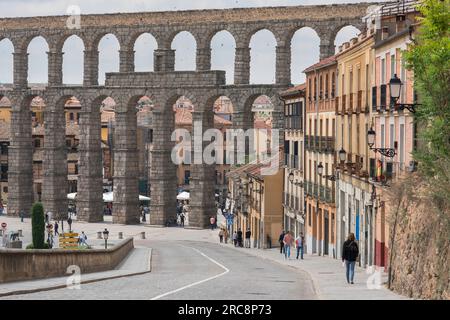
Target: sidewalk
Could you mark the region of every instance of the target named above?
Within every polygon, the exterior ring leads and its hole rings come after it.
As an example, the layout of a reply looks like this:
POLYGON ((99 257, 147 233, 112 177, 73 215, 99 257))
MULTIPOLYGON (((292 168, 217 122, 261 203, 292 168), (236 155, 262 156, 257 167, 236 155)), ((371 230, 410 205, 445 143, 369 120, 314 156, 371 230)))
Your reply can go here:
POLYGON ((388 282, 386 274, 381 276, 381 284, 377 285, 375 281, 377 277, 369 275, 364 269, 357 267, 355 274, 355 285, 348 285, 345 276, 345 270, 341 261, 326 257, 321 257, 313 255, 305 255, 303 260, 296 260, 296 249, 292 250, 291 255, 291 260, 285 260, 283 255, 280 254, 279 248, 266 250, 258 249, 235 248, 234 245, 226 244, 221 245, 239 250, 258 257, 276 262, 308 273, 313 281, 315 289, 319 299, 324 300, 403 300, 408 298, 396 294, 387 289, 384 283, 388 282), (368 285, 369 277, 374 281, 368 285))
MULTIPOLYGON (((89 283, 119 278, 139 275, 151 272, 151 265, 152 249, 141 247, 136 247, 122 262, 116 269, 108 271, 88 274, 81 274, 81 285, 89 283)), ((64 277, 25 281, 0 284, 0 297, 24 294, 66 288, 69 275, 64 277)))

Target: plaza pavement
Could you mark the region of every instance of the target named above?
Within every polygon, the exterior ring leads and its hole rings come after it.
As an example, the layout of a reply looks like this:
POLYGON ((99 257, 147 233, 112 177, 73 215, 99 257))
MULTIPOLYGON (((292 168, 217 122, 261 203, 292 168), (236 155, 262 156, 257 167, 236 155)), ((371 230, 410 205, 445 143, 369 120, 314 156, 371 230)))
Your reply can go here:
MULTIPOLYGON (((194 241, 198 243, 209 243, 209 249, 216 247, 218 252, 223 252, 220 248, 234 251, 273 263, 279 265, 280 271, 286 268, 303 273, 310 278, 314 286, 314 290, 319 299, 332 300, 384 300, 407 299, 392 292, 385 287, 386 275, 381 273, 381 281, 377 281, 376 276, 368 274, 363 268, 356 268, 355 285, 348 285, 345 279, 345 271, 341 261, 325 257, 310 255, 305 255, 305 260, 287 260, 279 253, 279 249, 272 249, 268 250, 236 248, 232 245, 219 244, 218 230, 196 230, 176 228, 157 228, 146 225, 135 226, 113 225, 109 220, 102 223, 82 223, 74 222, 72 229, 79 232, 84 231, 88 236, 88 242, 96 242, 101 245, 101 240, 96 240, 97 232, 103 231, 106 226, 110 232, 110 241, 117 241, 119 232, 124 232, 124 238, 134 237, 138 244, 148 243, 147 247, 152 247, 153 242, 188 243, 194 241), (140 232, 146 232, 146 240, 140 240, 140 232), (374 281, 368 283, 369 278, 374 281)), ((19 219, 0 216, 0 222, 7 222, 11 230, 22 229, 24 234, 24 243, 31 242, 31 229, 30 218, 22 224, 19 219)), ((226 264, 228 254, 224 255, 222 262, 226 264)), ((137 263, 140 257, 136 256, 132 264, 137 263)), ((294 249, 292 253, 295 259, 294 249)))

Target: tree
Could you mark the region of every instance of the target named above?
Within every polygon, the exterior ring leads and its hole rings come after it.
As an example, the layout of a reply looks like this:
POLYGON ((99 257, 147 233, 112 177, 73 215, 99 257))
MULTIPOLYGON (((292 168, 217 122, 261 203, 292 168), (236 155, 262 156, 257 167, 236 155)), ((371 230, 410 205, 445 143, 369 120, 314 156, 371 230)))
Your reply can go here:
POLYGON ((423 0, 418 4, 418 9, 424 17, 419 18, 419 25, 416 38, 410 49, 406 54, 407 67, 413 71, 415 86, 421 105, 417 108, 416 119, 416 124, 418 128, 418 147, 414 154, 414 158, 418 161, 420 170, 434 187, 433 194, 444 209, 450 202, 450 108, 449 104, 450 94, 450 0, 423 0))
POLYGON ((44 209, 42 203, 35 203, 32 208, 32 233, 33 249, 45 249, 45 224, 44 209))

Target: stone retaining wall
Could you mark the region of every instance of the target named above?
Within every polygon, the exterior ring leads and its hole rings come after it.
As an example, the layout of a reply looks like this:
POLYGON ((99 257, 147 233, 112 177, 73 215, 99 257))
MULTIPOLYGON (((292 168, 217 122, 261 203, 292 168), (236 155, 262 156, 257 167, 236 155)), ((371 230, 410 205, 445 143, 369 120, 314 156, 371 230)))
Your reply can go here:
POLYGON ((107 250, 86 250, 82 251, 72 250, 8 250, 0 251, 0 283, 40 279, 67 275, 67 268, 72 265, 79 266, 82 274, 87 273, 100 272, 115 269, 134 247, 133 239, 130 238, 107 250))

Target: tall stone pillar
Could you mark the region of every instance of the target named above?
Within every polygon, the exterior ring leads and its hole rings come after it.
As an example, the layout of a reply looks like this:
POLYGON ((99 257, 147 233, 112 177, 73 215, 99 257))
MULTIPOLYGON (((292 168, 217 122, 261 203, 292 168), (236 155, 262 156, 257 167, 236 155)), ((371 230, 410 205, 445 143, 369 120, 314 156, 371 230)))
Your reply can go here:
POLYGON ((103 221, 103 186, 101 136, 101 113, 93 107, 92 110, 87 111, 85 110, 81 112, 80 119, 79 169, 78 182, 77 204, 78 220, 86 222, 99 222, 103 221))
MULTIPOLYGON (((189 227, 194 228, 207 228, 210 224, 209 220, 211 216, 215 216, 217 211, 215 203, 215 182, 216 178, 215 171, 215 165, 207 165, 203 158, 203 152, 205 148, 211 142, 202 142, 202 148, 196 148, 193 142, 194 156, 193 160, 198 159, 202 159, 201 163, 194 162, 191 166, 192 173, 191 182, 190 214, 189 215, 189 227)), ((214 127, 214 113, 212 112, 193 112, 193 120, 194 124, 201 122, 202 124, 202 132, 203 132, 214 127)))
POLYGON ((28 107, 24 110, 17 111, 13 108, 11 115, 11 124, 10 145, 8 151, 8 161, 9 165, 8 172, 8 215, 17 216, 22 212, 29 218, 30 212, 33 202, 33 163, 32 140, 31 117, 31 112, 28 107))
POLYGON ((139 172, 138 163, 137 136, 137 120, 136 111, 134 108, 127 110, 119 110, 116 111, 114 134, 114 175, 113 179, 114 189, 113 216, 113 223, 124 224, 140 224, 139 199, 139 183, 138 176, 139 172))
POLYGON ((13 53, 13 69, 14 67, 13 79, 14 85, 17 89, 17 87, 21 87, 22 88, 27 87, 28 81, 27 82, 28 72, 28 54, 25 49, 25 51, 18 51, 18 50, 13 53))
MULTIPOLYGON (((235 111, 232 115, 232 126, 233 130, 237 130, 241 129, 245 132, 250 129, 253 129, 254 125, 254 121, 253 114, 250 109, 245 111, 235 111)), ((230 165, 237 165, 243 163, 238 163, 238 159, 243 156, 240 153, 239 155, 238 144, 235 137, 235 141, 233 142, 234 148, 234 152, 233 161, 230 165)), ((245 152, 244 157, 245 159, 245 155, 249 154, 251 141, 246 138, 245 152)), ((227 161, 230 161, 232 155, 229 149, 227 152, 227 161)), ((230 140, 226 143, 232 143, 230 140)))
POLYGON ((55 219, 64 220, 68 218, 68 201, 67 199, 68 185, 67 175, 68 173, 66 135, 66 124, 64 108, 61 106, 47 105, 44 114, 45 137, 44 135, 43 182, 42 198, 45 212, 52 212, 55 219))
POLYGON ((169 49, 158 49, 154 51, 154 71, 157 72, 167 72, 174 71, 175 67, 175 50, 169 49))
POLYGON ((47 51, 48 57, 48 82, 49 86, 57 86, 62 85, 63 81, 63 75, 62 71, 63 65, 63 54, 62 52, 54 51, 49 51, 48 53, 47 51))
POLYGON ((176 207, 177 185, 176 167, 171 158, 171 153, 175 143, 171 141, 171 136, 174 129, 174 112, 170 109, 165 110, 153 110, 153 121, 154 125, 153 134, 153 148, 151 154, 151 164, 149 181, 151 185, 151 209, 150 222, 152 225, 165 226, 168 219, 176 217, 176 207))
POLYGON ((335 54, 335 46, 333 42, 333 41, 326 39, 321 39, 320 46, 320 60, 322 60, 335 54))
POLYGON ((99 65, 99 53, 97 49, 93 49, 89 50, 85 50, 84 53, 84 80, 83 82, 84 86, 94 86, 98 85, 98 81, 99 69, 98 71, 99 65))
POLYGON ((250 78, 250 48, 246 47, 242 48, 236 48, 235 63, 235 79, 234 81, 236 85, 243 84, 249 84, 250 78))
POLYGON ((288 85, 291 81, 291 46, 276 46, 276 84, 284 84, 288 85))
POLYGON ((120 72, 134 72, 135 68, 134 59, 135 51, 132 49, 128 49, 124 50, 119 50, 120 56, 120 72))
POLYGON ((207 47, 205 48, 201 48, 197 49, 197 53, 196 58, 197 56, 197 63, 196 61, 197 66, 197 70, 203 70, 201 71, 210 70, 211 68, 211 48, 207 47))

